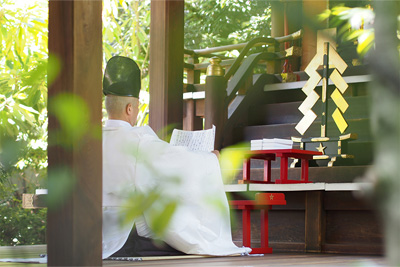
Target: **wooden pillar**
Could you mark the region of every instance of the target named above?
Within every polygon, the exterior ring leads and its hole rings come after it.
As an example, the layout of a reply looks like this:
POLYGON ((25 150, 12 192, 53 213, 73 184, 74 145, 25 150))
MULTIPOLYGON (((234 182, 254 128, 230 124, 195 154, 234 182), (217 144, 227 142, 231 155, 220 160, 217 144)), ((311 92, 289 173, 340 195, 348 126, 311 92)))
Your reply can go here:
MULTIPOLYGON (((201 117, 197 116, 196 115, 196 109, 197 101, 193 99, 190 99, 185 101, 184 105, 183 128, 184 130, 188 130, 192 131, 197 130, 202 130, 203 128, 203 121, 201 117)), ((199 70, 189 70, 188 68, 187 73, 187 83, 188 85, 192 85, 199 84, 200 82, 200 74, 201 74, 199 70)), ((194 64, 198 63, 198 59, 197 56, 193 56, 188 59, 188 63, 190 64, 194 64)))
POLYGON ((222 140, 224 127, 227 120, 227 111, 225 107, 225 102, 227 98, 227 82, 224 76, 224 71, 220 64, 221 59, 214 57, 210 60, 210 64, 207 69, 207 74, 205 88, 205 124, 204 129, 211 129, 214 124, 216 128, 215 139, 215 143, 214 148, 219 151, 222 147, 222 140))
POLYGON ((150 44, 150 85, 149 124, 158 134, 162 139, 167 136, 166 126, 171 126, 178 128, 182 128, 183 108, 183 51, 184 13, 184 0, 153 0, 151 3, 151 21, 150 44))
MULTIPOLYGON (((300 1, 288 1, 286 4, 286 19, 288 34, 291 34, 301 29, 302 27, 302 22, 303 16, 302 12, 299 12, 299 10, 302 10, 302 2, 300 1)), ((298 57, 292 57, 292 58, 288 60, 288 62, 292 71, 296 71, 300 70, 300 58, 298 57)), ((287 43, 288 48, 289 47, 293 46, 297 46, 301 47, 301 40, 299 40, 291 43, 287 43)))
POLYGON ((102 152, 101 148, 102 54, 102 1, 49 1, 49 56, 55 55, 61 62, 61 70, 55 82, 49 86, 49 124, 48 173, 49 204, 47 222, 47 240, 48 266, 102 266, 102 260, 102 203, 102 152), (70 118, 74 112, 81 112, 77 117, 84 118, 87 114, 87 119, 74 127, 65 128, 60 114, 70 118), (54 109, 54 103, 58 100, 58 108, 65 104, 69 99, 72 105, 62 109, 54 109), (76 138, 79 131, 86 128, 80 138, 76 138), (84 114, 74 106, 87 110, 84 114), (70 96, 62 100, 61 96, 66 93, 70 96), (81 99, 84 104, 79 105, 81 99))
POLYGON ((205 124, 204 129, 211 129, 215 124, 216 128, 215 144, 214 148, 219 151, 222 147, 222 141, 224 126, 226 122, 227 118, 227 112, 224 104, 227 97, 226 90, 227 82, 223 76, 206 76, 205 97, 205 124))
POLYGON ((305 209, 306 207, 305 216, 305 248, 306 252, 316 253, 320 253, 322 250, 322 246, 324 242, 325 232, 325 212, 323 206, 323 191, 308 191, 306 194, 306 202, 305 209))
POLYGON ((274 37, 279 37, 284 35, 284 5, 282 2, 278 1, 271 1, 271 36, 274 37))
MULTIPOLYGON (((284 5, 285 4, 280 1, 271 1, 271 36, 274 37, 279 37, 284 35, 284 5)), ((282 69, 282 63, 278 61, 271 61, 267 63, 267 73, 272 74, 281 73, 282 69)), ((267 50, 270 52, 275 52, 279 48, 279 50, 283 49, 283 44, 282 47, 272 47, 267 50)))
POLYGON ((303 26, 304 32, 302 40, 302 47, 303 53, 301 63, 301 70, 304 70, 315 55, 317 50, 317 31, 323 29, 327 27, 327 22, 317 22, 316 17, 324 11, 329 8, 329 1, 327 0, 314 1, 310 0, 303 0, 303 26))

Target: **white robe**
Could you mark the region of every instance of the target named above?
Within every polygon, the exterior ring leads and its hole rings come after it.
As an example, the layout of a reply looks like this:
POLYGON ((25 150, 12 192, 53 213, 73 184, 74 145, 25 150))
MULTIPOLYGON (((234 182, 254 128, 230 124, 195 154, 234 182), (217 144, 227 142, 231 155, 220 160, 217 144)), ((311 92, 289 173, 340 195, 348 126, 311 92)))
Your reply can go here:
POLYGON ((173 146, 159 139, 150 127, 131 127, 129 123, 121 121, 109 120, 103 130, 103 258, 107 258, 122 247, 127 239, 135 222, 139 236, 154 237, 148 225, 154 218, 154 211, 163 207, 160 201, 153 204, 150 210, 144 212, 143 216, 122 225, 120 221, 121 210, 126 203, 130 193, 134 190, 145 195, 156 188, 168 200, 176 201, 179 203, 161 239, 176 249, 188 254, 217 255, 229 255, 250 252, 250 248, 239 248, 233 244, 232 240, 228 204, 224 190, 217 156, 211 153, 190 151, 183 147, 173 146))

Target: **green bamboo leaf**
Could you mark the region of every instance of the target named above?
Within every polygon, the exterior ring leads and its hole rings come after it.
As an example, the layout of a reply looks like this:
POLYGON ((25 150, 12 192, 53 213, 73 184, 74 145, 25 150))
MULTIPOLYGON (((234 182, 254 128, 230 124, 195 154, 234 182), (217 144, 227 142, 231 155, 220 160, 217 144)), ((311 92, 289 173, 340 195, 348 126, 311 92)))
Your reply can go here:
POLYGON ((106 38, 106 39, 109 43, 113 42, 114 38, 114 36, 112 30, 108 28, 105 28, 105 34, 103 34, 106 38))
POLYGON ((26 143, 22 141, 16 141, 12 138, 10 136, 3 138, 0 139, 0 166, 2 166, 6 169, 8 169, 16 163, 21 156, 23 154, 21 153, 26 144, 26 143))
POLYGON ((349 40, 355 40, 359 37, 364 34, 364 30, 354 30, 352 31, 348 34, 348 35, 346 39, 349 40))
POLYGON ((124 207, 125 207, 121 215, 121 224, 126 224, 134 220, 148 210, 156 201, 160 199, 160 194, 155 190, 153 190, 146 194, 141 193, 137 191, 133 192, 129 198, 128 198, 127 202, 124 207))
POLYGON ((33 25, 38 27, 38 29, 41 29, 41 32, 42 30, 47 28, 47 22, 45 20, 38 18, 33 18, 32 21, 33 25))
POLYGON ((90 111, 87 104, 80 96, 72 94, 60 94, 52 99, 50 107, 50 112, 55 115, 60 124, 60 131, 58 134, 59 141, 61 145, 68 146, 72 144, 79 144, 79 143, 90 128, 90 111))
POLYGON ((29 126, 25 126, 23 122, 27 122, 30 126, 33 126, 35 123, 33 116, 22 107, 21 108, 21 104, 17 105, 14 105, 13 107, 14 111, 14 115, 18 120, 17 124, 21 127, 24 127, 23 131, 29 128, 29 126))
POLYGON ((163 210, 152 218, 152 221, 150 222, 151 228, 155 235, 158 236, 162 236, 168 226, 173 215, 178 205, 178 201, 171 201, 165 205, 163 210))
POLYGON ((20 107, 25 110, 32 113, 37 114, 39 114, 39 112, 31 107, 26 106, 22 104, 19 104, 19 108, 20 107))
POLYGON ((140 42, 140 43, 144 43, 148 41, 147 38, 148 37, 144 34, 143 30, 139 30, 137 33, 137 36, 140 42))
POLYGON ((8 60, 7 58, 6 63, 6 65, 11 69, 15 68, 14 67, 14 62, 12 60, 8 60))
POLYGON ((53 54, 49 54, 49 56, 47 66, 47 85, 50 86, 57 77, 61 70, 61 63, 58 57, 57 56, 53 54))
POLYGON ((359 38, 364 37, 362 42, 359 42, 358 46, 357 47, 357 51, 361 57, 364 57, 366 54, 374 45, 375 36, 373 32, 365 32, 363 36, 359 36, 361 37, 359 38))
POLYGON ((49 192, 48 197, 48 201, 47 201, 49 209, 56 209, 63 204, 71 193, 76 183, 76 177, 71 168, 67 166, 61 166, 61 167, 49 169, 48 177, 47 181, 47 185, 49 192))
POLYGON ((22 68, 24 68, 24 66, 25 66, 23 61, 21 57, 19 52, 18 51, 17 49, 15 52, 15 53, 19 62, 20 63, 22 68))

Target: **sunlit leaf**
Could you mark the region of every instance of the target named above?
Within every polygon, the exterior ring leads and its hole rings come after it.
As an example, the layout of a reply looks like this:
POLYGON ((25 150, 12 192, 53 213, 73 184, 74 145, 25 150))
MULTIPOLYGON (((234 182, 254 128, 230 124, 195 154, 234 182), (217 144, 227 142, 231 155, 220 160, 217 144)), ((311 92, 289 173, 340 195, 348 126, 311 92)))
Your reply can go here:
POLYGON ((168 226, 171 219, 178 205, 179 204, 175 201, 171 201, 165 205, 163 210, 159 213, 155 215, 152 219, 150 226, 152 230, 156 236, 162 236, 165 230, 168 226))
POLYGON ((231 183, 235 178, 240 168, 243 163, 244 157, 244 152, 249 150, 249 144, 245 143, 228 147, 222 150, 220 154, 220 162, 222 177, 225 183, 231 183))
POLYGON ((23 149, 26 145, 26 143, 22 141, 17 141, 12 138, 8 136, 0 138, 0 166, 1 166, 7 170, 17 162, 19 157, 21 157, 21 153, 23 149))
POLYGON ((59 59, 56 55, 50 54, 48 59, 47 68, 47 83, 49 87, 57 77, 61 70, 61 63, 59 59))
POLYGON ((351 31, 347 37, 348 40, 355 40, 363 34, 365 32, 362 30, 353 30, 355 31, 351 31))
POLYGON ((70 94, 60 94, 53 98, 50 105, 52 113, 54 113, 60 123, 61 127, 61 133, 63 140, 66 144, 70 144, 79 141, 86 133, 89 127, 89 121, 90 111, 85 101, 80 97, 76 95, 70 94))
POLYGON ((19 104, 19 108, 20 107, 25 110, 32 113, 39 114, 39 112, 31 107, 26 106, 21 104, 19 104))
POLYGON ((72 192, 73 188, 76 183, 76 178, 72 171, 72 169, 67 166, 61 166, 57 168, 51 168, 48 172, 47 186, 48 190, 47 201, 47 205, 49 209, 56 209, 63 205, 72 192))
POLYGON ((154 204, 160 197, 160 193, 155 190, 153 191, 152 191, 147 194, 143 194, 136 191, 130 193, 131 195, 128 199, 127 203, 125 203, 125 205, 121 215, 121 224, 126 224, 132 221, 138 217, 140 216, 154 204))
POLYGON ((14 62, 11 60, 6 60, 6 65, 11 69, 15 68, 14 67, 14 62))
MULTIPOLYGON (((364 57, 367 52, 374 46, 374 41, 375 37, 373 33, 364 33, 365 35, 365 36, 361 42, 360 41, 357 48, 357 52, 361 55, 359 56, 364 57)), ((364 35, 362 36, 360 36, 360 38, 364 36, 364 35)))

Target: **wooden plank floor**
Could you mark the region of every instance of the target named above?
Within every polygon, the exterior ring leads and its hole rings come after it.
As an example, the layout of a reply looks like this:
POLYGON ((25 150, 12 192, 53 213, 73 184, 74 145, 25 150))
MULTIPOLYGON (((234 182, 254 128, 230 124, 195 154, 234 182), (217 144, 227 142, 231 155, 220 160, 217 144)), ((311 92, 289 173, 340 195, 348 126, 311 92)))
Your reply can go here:
MULTIPOLYGON (((276 266, 375 266, 387 266, 385 257, 375 256, 346 255, 328 254, 312 254, 306 253, 302 254, 284 253, 274 253, 263 256, 249 256, 227 257, 201 257, 183 256, 178 259, 172 259, 152 260, 144 257, 142 261, 133 262, 121 261, 103 261, 103 266, 158 266, 163 265, 164 267, 175 266, 181 267, 204 266, 276 266)), ((40 254, 46 254, 46 245, 38 245, 36 246, 0 247, 0 258, 38 258, 40 254)), ((0 262, 0 266, 46 266, 46 264, 7 263, 0 262)))

